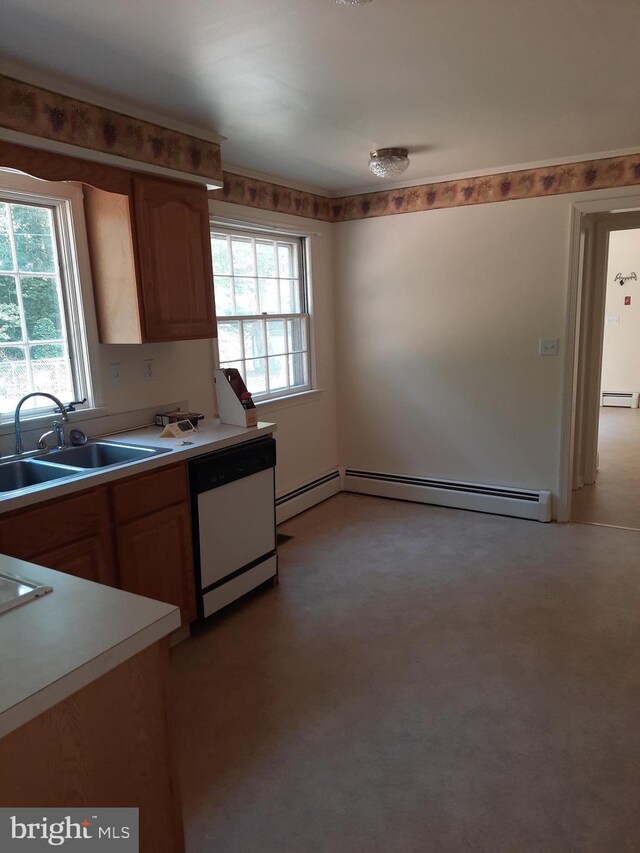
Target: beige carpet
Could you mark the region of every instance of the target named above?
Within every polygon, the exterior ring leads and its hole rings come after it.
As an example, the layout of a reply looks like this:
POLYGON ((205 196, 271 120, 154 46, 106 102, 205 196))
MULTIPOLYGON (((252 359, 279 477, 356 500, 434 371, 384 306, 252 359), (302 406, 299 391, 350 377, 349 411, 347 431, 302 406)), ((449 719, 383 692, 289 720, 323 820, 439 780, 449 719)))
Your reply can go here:
POLYGON ((294 538, 281 547, 281 585, 259 591, 203 632, 175 648, 172 660, 173 703, 177 725, 188 853, 528 853, 636 853, 640 848, 640 574, 637 533, 583 525, 550 525, 360 496, 340 495, 282 526, 294 538))
POLYGON ((572 492, 572 521, 607 524, 640 529, 640 409, 606 408, 601 408, 598 439, 599 465, 597 483, 572 492))

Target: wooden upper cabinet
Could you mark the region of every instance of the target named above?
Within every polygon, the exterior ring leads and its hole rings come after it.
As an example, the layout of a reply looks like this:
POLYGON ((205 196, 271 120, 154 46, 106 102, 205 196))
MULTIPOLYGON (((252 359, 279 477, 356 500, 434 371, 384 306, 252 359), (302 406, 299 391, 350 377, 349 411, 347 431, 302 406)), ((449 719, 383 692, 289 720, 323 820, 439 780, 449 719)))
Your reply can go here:
POLYGON ((85 185, 85 208, 100 338, 102 343, 138 343, 216 337, 207 191, 201 186, 133 175, 129 195, 119 195, 85 185))
POLYGON ((213 277, 209 228, 208 197, 204 187, 133 177, 133 194, 140 266, 140 275, 146 336, 150 340, 169 340, 213 337, 216 333, 213 293, 213 277))

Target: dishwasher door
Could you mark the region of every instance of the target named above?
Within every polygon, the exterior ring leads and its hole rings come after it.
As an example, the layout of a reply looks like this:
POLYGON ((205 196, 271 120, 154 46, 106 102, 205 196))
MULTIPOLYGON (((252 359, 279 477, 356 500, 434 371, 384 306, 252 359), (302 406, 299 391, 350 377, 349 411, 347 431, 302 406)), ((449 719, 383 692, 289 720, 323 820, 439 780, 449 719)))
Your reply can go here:
POLYGON ((195 459, 188 465, 192 500, 195 576, 198 614, 202 620, 270 578, 277 577, 276 527, 275 522, 275 482, 276 444, 274 438, 263 438, 195 459))
POLYGON ((276 546, 274 514, 274 478, 273 469, 267 469, 205 492, 198 494, 200 568, 201 584, 203 590, 274 550, 276 546))

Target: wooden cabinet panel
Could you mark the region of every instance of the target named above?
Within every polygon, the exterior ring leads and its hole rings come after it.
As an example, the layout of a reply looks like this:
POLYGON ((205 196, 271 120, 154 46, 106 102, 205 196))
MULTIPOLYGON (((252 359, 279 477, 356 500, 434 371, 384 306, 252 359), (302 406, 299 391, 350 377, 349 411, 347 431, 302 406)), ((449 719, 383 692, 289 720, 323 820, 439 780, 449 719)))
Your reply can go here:
POLYGON ((85 185, 85 211, 100 339, 101 343, 138 343, 216 337, 217 332, 215 316, 207 191, 204 186, 133 175, 128 193, 111 193, 85 185))
POLYGON ((184 853, 184 844, 179 785, 167 716, 166 684, 168 664, 168 643, 164 640, 138 654, 0 740, 0 803, 17 807, 57 806, 61 808, 92 807, 138 807, 140 822, 140 853, 184 853))
POLYGON ((182 503, 119 527, 116 536, 121 589, 180 606, 183 625, 195 620, 195 598, 190 509, 188 503, 182 503))
POLYGON ((189 497, 188 483, 186 466, 182 464, 155 470, 137 477, 114 483, 111 487, 114 519, 117 525, 154 512, 177 503, 188 501, 189 497))
POLYGON ((203 187, 135 176, 133 180, 133 196, 143 310, 142 320, 146 340, 164 340, 215 337, 216 333, 207 193, 203 187))
POLYGON ((4 516, 0 522, 0 538, 4 554, 36 562, 39 555, 55 551, 62 546, 93 538, 110 537, 111 522, 107 491, 102 487, 65 498, 61 498, 4 516))
POLYGON ((112 586, 118 586, 118 576, 113 551, 111 536, 104 535, 83 540, 40 555, 34 561, 48 568, 68 573, 74 576, 112 586))

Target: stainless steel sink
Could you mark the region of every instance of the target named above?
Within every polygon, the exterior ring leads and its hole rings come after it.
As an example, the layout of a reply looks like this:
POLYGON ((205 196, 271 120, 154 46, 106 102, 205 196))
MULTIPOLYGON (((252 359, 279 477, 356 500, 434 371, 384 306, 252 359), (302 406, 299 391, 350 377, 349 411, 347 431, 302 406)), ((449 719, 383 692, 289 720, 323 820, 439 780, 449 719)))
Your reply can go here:
POLYGON ((160 454, 170 452, 171 448, 151 447, 104 441, 91 441, 83 445, 48 452, 36 458, 14 460, 0 463, 0 493, 14 491, 36 486, 51 481, 81 476, 90 470, 116 466, 153 457, 160 454))
POLYGON ((102 468, 150 458, 159 454, 169 452, 172 448, 164 448, 148 447, 129 444, 101 441, 88 442, 81 446, 67 448, 62 450, 48 452, 46 456, 47 461, 61 465, 66 465, 82 469, 102 468))
POLYGON ((19 460, 0 464, 0 493, 22 489, 67 477, 77 476, 77 471, 66 467, 37 460, 19 460))

